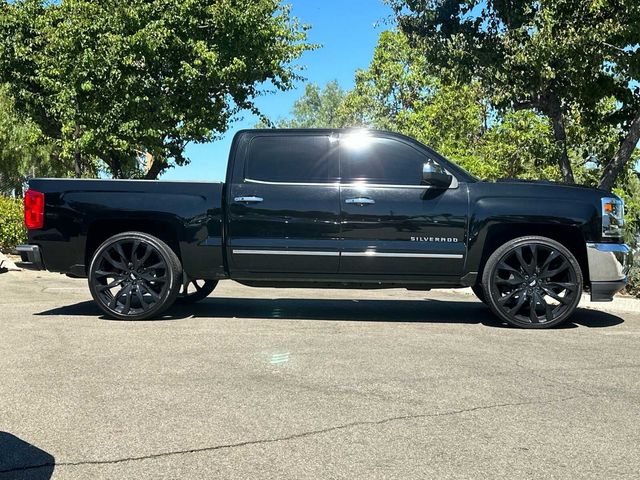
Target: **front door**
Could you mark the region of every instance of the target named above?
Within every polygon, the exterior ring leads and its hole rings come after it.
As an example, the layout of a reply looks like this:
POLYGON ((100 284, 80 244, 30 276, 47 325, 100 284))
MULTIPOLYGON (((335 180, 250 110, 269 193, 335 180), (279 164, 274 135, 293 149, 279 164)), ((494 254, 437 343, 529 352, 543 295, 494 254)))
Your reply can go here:
POLYGON ((240 156, 246 161, 241 165, 235 165, 228 197, 228 237, 227 250, 231 271, 235 278, 265 278, 264 272, 278 274, 329 274, 338 272, 339 256, 340 215, 337 149, 337 138, 332 138, 329 133, 300 133, 264 134, 256 133, 248 142, 240 156))
POLYGON ((449 188, 438 188, 421 185, 423 164, 431 159, 429 153, 410 143, 395 137, 382 134, 355 133, 342 135, 340 142, 340 172, 341 178, 340 197, 343 244, 340 267, 340 274, 359 275, 446 276, 459 277, 463 269, 466 251, 465 242, 468 202, 466 185, 458 183, 455 179, 449 188))

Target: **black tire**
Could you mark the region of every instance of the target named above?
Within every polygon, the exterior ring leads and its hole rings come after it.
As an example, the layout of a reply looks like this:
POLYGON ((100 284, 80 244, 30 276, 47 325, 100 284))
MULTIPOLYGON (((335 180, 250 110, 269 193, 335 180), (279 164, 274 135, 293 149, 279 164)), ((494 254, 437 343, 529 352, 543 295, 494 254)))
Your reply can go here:
POLYGON ((193 280, 189 279, 186 283, 183 284, 175 303, 182 304, 192 304, 207 298, 213 291, 216 288, 218 281, 214 280, 193 280))
POLYGON ((472 290, 479 300, 485 304, 487 304, 486 298, 484 292, 484 290, 481 284, 477 284, 473 286, 472 285, 472 290))
POLYGON ((182 267, 176 254, 168 245, 158 238, 142 232, 124 232, 109 238, 97 249, 91 262, 88 281, 90 290, 95 302, 109 317, 122 320, 141 320, 157 317, 174 303, 182 286, 182 267))
POLYGON ((537 236, 527 236, 510 241, 495 251, 489 258, 485 266, 482 279, 482 285, 487 303, 497 316, 512 325, 524 328, 549 328, 560 324, 568 319, 576 309, 582 295, 583 279, 581 269, 574 255, 560 243, 545 237, 537 236))

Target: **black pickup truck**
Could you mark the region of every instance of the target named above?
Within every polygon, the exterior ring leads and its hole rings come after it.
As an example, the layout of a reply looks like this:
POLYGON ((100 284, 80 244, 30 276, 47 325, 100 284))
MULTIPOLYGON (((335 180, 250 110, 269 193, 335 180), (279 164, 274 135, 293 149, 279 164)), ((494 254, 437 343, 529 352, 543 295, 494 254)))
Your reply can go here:
POLYGON ((157 317, 176 301, 191 302, 206 298, 222 278, 257 287, 372 288, 405 288, 411 290, 469 287, 503 320, 519 327, 542 328, 562 323, 575 311, 583 290, 590 291, 592 300, 606 301, 625 286, 631 253, 623 241, 623 202, 616 196, 600 190, 542 182, 514 181, 483 182, 421 143, 404 136, 383 131, 319 129, 315 130, 245 130, 236 134, 230 151, 226 183, 93 180, 31 179, 25 198, 25 221, 29 231, 29 244, 18 247, 25 265, 88 279, 91 294, 101 309, 113 318, 137 320, 157 317))

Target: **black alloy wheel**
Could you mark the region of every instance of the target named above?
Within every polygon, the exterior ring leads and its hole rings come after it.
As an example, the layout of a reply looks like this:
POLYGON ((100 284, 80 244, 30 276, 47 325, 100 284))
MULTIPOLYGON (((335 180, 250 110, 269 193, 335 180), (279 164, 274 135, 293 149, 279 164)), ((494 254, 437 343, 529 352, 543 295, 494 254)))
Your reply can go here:
POLYGON ((476 296, 482 303, 487 304, 487 301, 484 292, 484 290, 481 284, 477 284, 471 287, 471 288, 473 292, 476 296))
POLYGON ((547 328, 562 323, 574 312, 581 298, 583 281, 579 264, 571 252, 559 243, 547 238, 534 236, 516 239, 499 248, 488 260, 483 275, 483 285, 485 296, 494 313, 504 320, 513 325, 526 328, 547 328))
POLYGON ((140 320, 157 316, 173 304, 181 288, 182 269, 176 253, 162 241, 150 235, 139 232, 126 232, 112 237, 103 243, 94 254, 89 273, 89 284, 92 295, 99 307, 110 317, 127 320, 140 320))
POLYGON ((177 298, 176 303, 185 304, 192 304, 207 298, 213 291, 217 285, 217 280, 204 280, 200 279, 196 280, 188 279, 183 285, 181 290, 177 298))

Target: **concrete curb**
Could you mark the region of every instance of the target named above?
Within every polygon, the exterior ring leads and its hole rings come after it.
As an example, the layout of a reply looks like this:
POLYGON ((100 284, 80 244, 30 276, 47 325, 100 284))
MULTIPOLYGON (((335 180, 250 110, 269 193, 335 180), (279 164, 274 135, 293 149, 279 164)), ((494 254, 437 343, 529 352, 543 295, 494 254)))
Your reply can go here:
MULTIPOLYGON (((581 308, 586 308, 596 310, 612 312, 640 313, 640 299, 627 296, 616 295, 612 302, 590 302, 590 294, 583 293, 579 306, 581 308)), ((446 291, 450 293, 475 296, 471 288, 464 288, 460 289, 455 289, 439 290, 442 291, 446 291)))
POLYGON ((7 271, 21 271, 21 269, 16 266, 14 262, 1 253, 0 254, 0 273, 3 273, 7 271))

